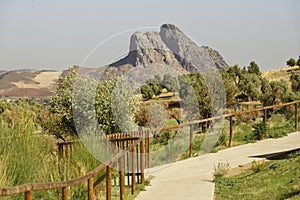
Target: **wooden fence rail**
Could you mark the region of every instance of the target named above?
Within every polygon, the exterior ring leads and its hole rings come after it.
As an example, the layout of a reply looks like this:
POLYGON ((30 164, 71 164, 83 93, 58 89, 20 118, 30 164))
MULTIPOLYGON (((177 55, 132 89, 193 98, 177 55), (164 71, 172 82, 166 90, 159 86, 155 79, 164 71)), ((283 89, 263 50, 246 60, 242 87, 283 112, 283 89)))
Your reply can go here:
MULTIPOLYGON (((80 177, 65 181, 33 184, 26 184, 12 187, 0 188, 0 197, 2 196, 15 195, 23 193, 26 200, 32 200, 33 191, 57 189, 62 189, 62 200, 68 199, 69 191, 70 187, 87 181, 88 186, 87 195, 89 200, 94 199, 93 177, 101 171, 106 169, 106 199, 111 200, 112 180, 112 164, 118 163, 119 167, 120 200, 124 199, 125 175, 125 168, 132 168, 131 181, 132 194, 135 194, 136 184, 136 178, 141 180, 142 184, 144 181, 144 169, 149 167, 149 137, 150 133, 158 131, 158 130, 144 131, 140 131, 132 133, 128 133, 112 134, 107 137, 112 143, 120 148, 120 152, 108 161, 102 164, 85 175, 80 177), (131 161, 126 161, 130 153, 131 155, 131 161)), ((222 119, 229 118, 230 129, 228 134, 230 134, 228 144, 232 147, 233 137, 233 117, 241 115, 263 111, 263 122, 267 123, 267 110, 271 109, 280 108, 286 106, 295 106, 295 131, 298 131, 298 107, 300 100, 297 101, 270 106, 238 112, 230 113, 225 115, 204 119, 189 122, 178 125, 163 128, 162 130, 167 130, 178 129, 184 127, 189 126, 190 130, 189 147, 189 156, 192 157, 193 125, 222 119)), ((67 142, 67 145, 59 144, 59 155, 63 155, 65 146, 72 144, 67 142)), ((72 149, 71 145, 69 149, 72 149)))

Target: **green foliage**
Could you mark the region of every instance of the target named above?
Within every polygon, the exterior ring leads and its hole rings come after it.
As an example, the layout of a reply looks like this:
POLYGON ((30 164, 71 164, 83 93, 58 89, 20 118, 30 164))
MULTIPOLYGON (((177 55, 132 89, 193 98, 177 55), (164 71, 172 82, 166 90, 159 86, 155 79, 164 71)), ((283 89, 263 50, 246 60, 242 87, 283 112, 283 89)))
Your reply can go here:
POLYGON ((143 98, 147 100, 147 99, 151 99, 154 94, 153 90, 152 89, 149 85, 143 85, 141 88, 141 93, 143 97, 143 98))
POLYGON ((73 122, 72 107, 72 96, 73 92, 74 80, 78 76, 77 72, 74 68, 70 68, 68 74, 65 76, 59 78, 58 83, 58 87, 52 100, 51 105, 51 111, 54 115, 50 117, 54 117, 53 122, 57 122, 57 124, 48 124, 52 126, 50 127, 45 127, 45 129, 54 134, 58 136, 60 136, 64 134, 69 134, 74 135, 76 134, 76 130, 73 122), (59 129, 56 129, 55 126, 59 127, 59 129))
MULTIPOLYGON (((290 79, 292 86, 292 91, 296 93, 299 93, 300 91, 300 73, 293 73, 290 78, 290 79)), ((299 59, 300 61, 300 58, 299 59)))
POLYGON ((160 84, 155 83, 151 85, 152 90, 154 94, 154 95, 159 96, 157 95, 161 94, 161 92, 162 88, 160 84))
MULTIPOLYGON (((207 85, 203 77, 200 73, 194 73, 196 74, 192 74, 185 76, 187 83, 191 86, 189 87, 182 87, 180 94, 188 94, 184 96, 179 96, 183 99, 190 105, 199 105, 199 112, 200 116, 207 117, 211 116, 211 108, 212 110, 211 100, 207 85)), ((182 81, 184 84, 186 83, 182 81)))
POLYGON ((262 103, 264 106, 273 105, 281 103, 288 102, 295 100, 295 94, 292 93, 289 89, 287 84, 284 80, 281 80, 277 81, 271 81, 269 84, 267 81, 263 81, 262 88, 262 94, 260 97, 260 99, 262 103))
POLYGON ((261 172, 262 171, 266 169, 265 161, 263 160, 262 162, 258 161, 255 161, 255 160, 251 162, 251 170, 255 173, 261 172))
MULTIPOLYGON (((236 97, 239 92, 239 90, 236 83, 235 76, 232 74, 235 74, 235 72, 231 72, 232 68, 230 68, 227 73, 225 70, 220 70, 222 77, 224 85, 226 92, 226 101, 227 105, 233 105, 236 101, 236 97)), ((236 72, 237 74, 239 73, 237 72, 236 72)))
POLYGON ((238 86, 241 92, 246 95, 248 101, 251 100, 258 100, 259 97, 261 93, 260 88, 261 84, 261 80, 259 76, 255 73, 248 73, 246 72, 241 74, 239 84, 238 86))
POLYGON ((261 140, 267 138, 267 125, 264 123, 257 123, 259 124, 255 124, 252 126, 254 130, 253 129, 253 133, 252 135, 254 140, 261 140))
MULTIPOLYGON (((53 137, 46 135, 39 131, 40 116, 43 116, 42 107, 35 103, 25 101, 7 102, 0 100, 0 106, 3 111, 0 115, 0 171, 0 186, 14 186, 28 183, 49 182, 54 182, 74 178, 83 175, 100 164, 85 148, 82 144, 74 144, 70 153, 70 157, 59 160, 57 158, 56 145, 56 141, 53 137)), ((60 191, 50 190, 46 192, 42 191, 37 191, 33 193, 34 199, 57 199, 60 191)), ((71 198, 78 196, 83 192, 86 196, 86 186, 83 184, 77 189, 72 188, 71 198)), ((11 196, 10 199, 20 199, 20 196, 11 196)), ((50 119, 44 119, 45 121, 50 119)))
POLYGON ((300 164, 300 159, 299 154, 287 159, 266 162, 261 164, 256 162, 255 165, 258 165, 247 172, 231 177, 219 177, 215 178, 215 200, 235 199, 239 199, 252 200, 253 198, 258 199, 299 199, 300 195, 300 184, 299 186, 300 176, 299 170, 300 164))
POLYGON ((117 79, 111 79, 98 83, 90 78, 82 76, 79 77, 75 69, 71 67, 67 75, 59 79, 59 84, 52 102, 51 113, 45 113, 45 115, 49 115, 50 120, 43 123, 45 130, 60 137, 62 134, 74 135, 78 134, 76 130, 94 133, 97 132, 97 122, 99 122, 99 126, 102 130, 104 134, 116 133, 121 131, 121 127, 125 131, 124 127, 131 123, 133 125, 134 119, 135 102, 133 100, 133 95, 122 81, 117 79), (75 120, 73 114, 77 115, 75 120), (118 94, 114 91, 118 90, 118 94), (95 115, 97 119, 94 119, 95 115))
POLYGON ((300 54, 296 63, 297 66, 300 67, 300 54))
POLYGON ((257 65, 253 60, 247 68, 248 73, 252 74, 261 75, 261 73, 258 65, 257 65))
POLYGON ((286 64, 291 67, 295 66, 296 64, 296 62, 294 58, 290 58, 290 59, 286 61, 286 64))
POLYGON ((167 89, 169 91, 176 92, 178 91, 180 87, 179 82, 177 77, 172 77, 171 75, 167 74, 165 74, 161 83, 161 85, 167 89))

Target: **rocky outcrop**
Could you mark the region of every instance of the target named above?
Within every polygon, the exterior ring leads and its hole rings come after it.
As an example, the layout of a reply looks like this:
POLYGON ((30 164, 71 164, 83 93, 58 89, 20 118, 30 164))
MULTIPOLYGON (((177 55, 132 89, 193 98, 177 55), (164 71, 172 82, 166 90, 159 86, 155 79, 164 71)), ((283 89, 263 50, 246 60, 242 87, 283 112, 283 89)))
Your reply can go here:
POLYGON ((228 69, 229 66, 228 65, 218 51, 207 46, 201 46, 201 48, 202 48, 208 52, 210 57, 211 57, 214 63, 216 68, 219 69, 223 68, 228 69))
MULTIPOLYGON (((176 70, 182 73, 187 73, 182 67, 182 66, 175 57, 174 53, 170 50, 162 40, 158 32, 149 32, 143 33, 139 32, 135 32, 130 39, 130 48, 129 46, 130 51, 126 57, 110 65, 114 67, 121 67, 122 69, 126 66, 130 65, 134 67, 141 66, 145 67, 149 65, 153 66, 153 64, 157 64, 161 66, 172 66, 176 70)), ((115 71, 111 69, 107 70, 115 71)))
POLYGON ((212 57, 212 51, 217 52, 216 50, 209 49, 203 46, 199 46, 182 32, 179 28, 174 25, 169 24, 165 24, 161 26, 160 35, 162 40, 166 45, 174 54, 176 58, 181 64, 183 68, 190 72, 200 71, 210 67, 214 67, 219 69, 222 68, 228 68, 228 65, 224 62, 219 62, 224 60, 218 52, 216 56, 212 57))
POLYGON ((206 69, 209 67, 214 67, 218 69, 224 68, 228 68, 227 64, 219 53, 215 50, 209 47, 203 46, 199 46, 182 32, 179 28, 171 24, 162 25, 159 33, 155 32, 145 32, 147 33, 136 32, 131 36, 129 51, 128 55, 115 63, 110 64, 106 71, 106 75, 110 71, 117 75, 118 67, 123 72, 131 68, 127 66, 135 67, 140 66, 146 67, 150 65, 157 64, 161 66, 170 66, 175 70, 181 73, 185 73, 199 71, 206 69))

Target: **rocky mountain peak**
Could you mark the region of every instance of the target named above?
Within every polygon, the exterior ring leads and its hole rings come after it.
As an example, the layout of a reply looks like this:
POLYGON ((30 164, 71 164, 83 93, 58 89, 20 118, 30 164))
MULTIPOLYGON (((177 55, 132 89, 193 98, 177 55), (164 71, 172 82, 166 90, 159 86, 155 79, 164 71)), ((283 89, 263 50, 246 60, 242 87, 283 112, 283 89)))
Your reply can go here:
MULTIPOLYGON (((227 64, 219 53, 219 52, 209 47, 203 46, 199 46, 187 36, 176 26, 172 24, 163 24, 160 28, 160 33, 154 31, 142 33, 143 32, 136 32, 132 34, 130 41, 129 52, 127 56, 114 63, 110 64, 109 67, 116 67, 130 69, 130 67, 143 66, 145 67, 149 65, 158 64, 161 66, 166 65, 171 67, 183 73, 199 71, 212 67, 219 69, 224 68, 228 68, 227 64)), ((119 69, 109 69, 109 71, 115 71, 119 69)))
POLYGON ((162 24, 160 28, 163 29, 168 29, 174 31, 179 32, 183 33, 182 32, 176 25, 170 24, 163 24, 163 26, 162 24))

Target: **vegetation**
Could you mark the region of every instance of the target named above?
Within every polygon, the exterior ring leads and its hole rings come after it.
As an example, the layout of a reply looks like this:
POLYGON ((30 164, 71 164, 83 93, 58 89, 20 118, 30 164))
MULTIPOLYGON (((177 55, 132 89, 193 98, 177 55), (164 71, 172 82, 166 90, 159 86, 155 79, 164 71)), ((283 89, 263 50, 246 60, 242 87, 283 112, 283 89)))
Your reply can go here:
MULTIPOLYGON (((212 115, 212 109, 210 92, 204 77, 199 73, 175 77, 168 75, 161 77, 157 75, 140 88, 144 101, 138 101, 136 97, 121 79, 115 79, 104 81, 99 83, 85 77, 79 77, 75 69, 71 68, 67 74, 59 79, 57 90, 51 102, 50 109, 29 101, 23 101, 9 102, 0 100, 0 168, 0 186, 12 186, 27 183, 59 181, 69 179, 83 175, 100 164, 85 148, 83 144, 74 144, 73 151, 67 159, 57 160, 56 143, 58 139, 77 138, 77 131, 89 131, 85 127, 89 126, 91 116, 96 115, 97 128, 101 128, 104 134, 108 134, 138 129, 136 125, 153 128, 176 125, 182 122, 175 117, 176 111, 172 110, 167 116, 160 112, 161 108, 167 107, 165 101, 147 101, 154 97, 159 97, 164 90, 171 92, 179 99, 191 104, 197 102, 199 106, 198 118, 206 118, 212 115), (74 118, 74 113, 80 116, 79 120, 74 118), (80 105, 74 104, 80 97, 80 105)), ((259 67, 255 62, 251 62, 247 67, 241 68, 237 65, 231 67, 227 70, 220 70, 225 89, 227 106, 231 111, 240 102, 260 101, 265 106, 287 102, 299 99, 300 91, 300 73, 296 71, 291 74, 288 80, 274 80, 270 81, 262 76, 259 67)), ((268 112, 268 125, 262 123, 262 114, 238 116, 233 118, 234 146, 267 138, 274 138, 283 136, 293 129, 293 108, 288 107, 279 109, 273 109, 268 112)), ((187 157, 187 150, 176 144, 173 139, 179 134, 178 130, 156 132, 150 140, 152 150, 167 150, 170 154, 174 152, 181 152, 181 155, 168 155, 171 159, 176 160, 187 157), (163 148, 173 142, 174 149, 163 148)), ((204 123, 194 128, 195 136, 193 140, 193 151, 198 152, 205 137, 205 133, 209 125, 204 123)), ((225 127, 215 147, 214 152, 228 146, 229 126, 229 121, 225 119, 225 127)), ((60 191, 55 190, 47 192, 34 192, 35 199, 56 199, 60 191)), ((72 188, 71 199, 81 199, 87 185, 83 184, 72 188)), ((103 192, 104 171, 97 176, 95 185, 99 193, 103 192)), ((221 164, 216 167, 216 171, 227 167, 221 164)), ((161 161, 167 161, 163 155, 157 154, 161 161)), ((16 199, 23 198, 23 196, 17 196, 16 199)))
POLYGON ((82 131, 81 128, 87 128, 90 117, 94 115, 94 109, 96 113, 97 120, 102 131, 106 134, 117 133, 123 131, 128 131, 120 124, 125 124, 135 120, 134 118, 135 104, 133 97, 126 85, 120 80, 116 79, 112 79, 97 83, 93 79, 79 76, 74 68, 70 68, 69 72, 66 76, 59 78, 59 85, 56 91, 55 96, 52 101, 49 116, 50 120, 43 124, 44 131, 55 133, 58 137, 62 137, 63 135, 76 136, 78 131, 82 131), (130 112, 123 112, 122 109, 126 109, 126 103, 128 103, 130 112), (119 94, 113 96, 117 87, 119 94), (76 120, 74 117, 74 112, 76 115, 76 120))
MULTIPOLYGON (((7 186, 14 186, 28 183, 51 182, 71 179, 85 174, 101 163, 88 153, 82 144, 74 144, 72 154, 67 158, 58 160, 56 148, 56 139, 50 136, 41 133, 40 118, 43 114, 41 105, 30 102, 19 101, 10 103, 0 99, 1 114, 0 115, 0 165, 1 170, 0 179, 0 187, 7 186)), ((34 198, 39 199, 57 199, 61 190, 53 190, 46 192, 34 192, 34 198)), ((72 190, 72 197, 81 197, 82 193, 87 188, 83 185, 77 190, 72 190)), ((23 199, 23 196, 15 196, 8 199, 23 199)), ((101 178, 101 174, 95 179, 101 178)), ((100 184, 96 186, 102 188, 100 184)))
POLYGON ((296 62, 294 58, 290 58, 286 63, 288 66, 292 67, 296 65, 296 62))
POLYGON ((286 64, 291 67, 295 66, 299 66, 300 68, 300 54, 299 57, 296 61, 294 58, 290 58, 290 59, 286 61, 286 64))
POLYGON ((250 170, 245 173, 235 176, 231 177, 227 177, 215 176, 215 199, 219 200, 224 199, 255 199, 300 199, 300 175, 299 171, 300 165, 300 152, 298 151, 288 156, 284 159, 275 161, 271 161, 262 163, 253 162, 250 170))

